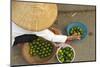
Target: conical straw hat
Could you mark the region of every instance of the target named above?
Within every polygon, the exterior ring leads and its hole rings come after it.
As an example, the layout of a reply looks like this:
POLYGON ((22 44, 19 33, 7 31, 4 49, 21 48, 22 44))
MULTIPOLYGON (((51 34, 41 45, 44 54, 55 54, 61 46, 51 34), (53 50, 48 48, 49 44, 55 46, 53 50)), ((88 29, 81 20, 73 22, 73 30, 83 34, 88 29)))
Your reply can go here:
POLYGON ((41 3, 26 2, 14 1, 12 3, 12 21, 18 25, 19 26, 27 30, 34 31, 38 31, 43 30, 49 27, 53 24, 56 19, 57 15, 57 5, 55 4, 41 3))

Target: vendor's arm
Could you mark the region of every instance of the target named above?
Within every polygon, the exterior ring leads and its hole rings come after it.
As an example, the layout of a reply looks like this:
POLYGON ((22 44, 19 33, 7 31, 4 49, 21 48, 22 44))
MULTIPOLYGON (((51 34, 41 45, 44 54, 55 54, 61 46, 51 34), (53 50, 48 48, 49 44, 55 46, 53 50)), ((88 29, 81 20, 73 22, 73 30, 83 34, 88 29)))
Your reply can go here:
POLYGON ((75 39, 80 40, 80 35, 79 35, 76 33, 75 33, 71 36, 61 35, 61 31, 60 31, 56 28, 52 27, 48 29, 54 33, 54 36, 52 40, 55 42, 64 42, 71 41, 75 39))

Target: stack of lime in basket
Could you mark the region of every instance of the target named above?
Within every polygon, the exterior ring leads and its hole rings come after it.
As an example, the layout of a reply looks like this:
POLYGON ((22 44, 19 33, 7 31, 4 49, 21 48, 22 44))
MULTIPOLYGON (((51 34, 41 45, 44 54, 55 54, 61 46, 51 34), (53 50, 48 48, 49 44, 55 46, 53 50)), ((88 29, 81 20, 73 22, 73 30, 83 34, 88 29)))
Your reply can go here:
POLYGON ((68 45, 64 47, 60 47, 57 51, 57 55, 56 53, 57 58, 60 63, 68 63, 73 61, 75 56, 75 52, 73 48, 69 45, 68 45))
POLYGON ((74 33, 78 33, 76 34, 81 36, 81 40, 85 38, 88 34, 88 29, 86 25, 87 24, 85 24, 82 22, 72 22, 65 27, 67 35, 70 36, 74 34, 74 33))
POLYGON ((52 43, 48 41, 43 39, 43 38, 40 37, 38 38, 28 45, 30 45, 30 49, 29 52, 31 56, 37 56, 41 58, 43 58, 47 57, 51 55, 53 51, 53 47, 52 43))
POLYGON ((83 35, 83 31, 82 28, 79 27, 79 26, 75 26, 71 28, 69 32, 70 35, 74 35, 72 34, 77 33, 79 35, 83 35))

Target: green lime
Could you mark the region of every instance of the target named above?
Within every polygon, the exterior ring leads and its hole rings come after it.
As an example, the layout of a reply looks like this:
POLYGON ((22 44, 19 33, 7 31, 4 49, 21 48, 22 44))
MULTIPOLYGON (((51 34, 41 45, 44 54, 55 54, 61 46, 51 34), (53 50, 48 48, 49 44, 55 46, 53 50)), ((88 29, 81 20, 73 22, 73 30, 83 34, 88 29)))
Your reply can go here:
POLYGON ((46 49, 47 48, 43 48, 44 52, 46 49))
POLYGON ((46 48, 49 49, 49 47, 46 48))
POLYGON ((63 63, 71 62, 71 60, 72 60, 74 56, 74 53, 72 49, 73 48, 67 47, 63 48, 61 48, 58 52, 58 56, 59 60, 63 63))
POLYGON ((38 49, 37 51, 36 49, 36 53, 39 53, 38 49))
POLYGON ((46 57, 47 57, 47 54, 43 55, 46 57))
POLYGON ((48 53, 48 57, 50 54, 51 53, 48 53))
POLYGON ((41 56, 40 54, 40 58, 43 58, 44 57, 43 53, 41 56))
POLYGON ((61 58, 60 61, 63 62, 64 62, 64 58, 61 58))

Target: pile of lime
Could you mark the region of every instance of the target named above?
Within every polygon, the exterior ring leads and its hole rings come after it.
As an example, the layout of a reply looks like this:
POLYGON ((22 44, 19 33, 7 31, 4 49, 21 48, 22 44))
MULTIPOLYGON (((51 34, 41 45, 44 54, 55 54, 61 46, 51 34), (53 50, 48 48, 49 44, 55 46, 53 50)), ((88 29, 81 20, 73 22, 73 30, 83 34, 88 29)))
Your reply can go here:
POLYGON ((58 58, 61 63, 68 63, 72 61, 74 57, 74 52, 72 48, 70 47, 66 47, 64 48, 60 48, 62 49, 58 50, 58 58))
POLYGON ((69 32, 69 35, 74 35, 72 34, 77 33, 79 35, 83 35, 83 29, 82 28, 78 26, 75 26, 71 28, 69 32))
POLYGON ((51 55, 53 51, 53 44, 51 42, 40 37, 39 37, 36 39, 31 43, 29 43, 30 47, 30 48, 29 52, 31 56, 37 56, 41 58, 43 58, 47 57, 51 55))

